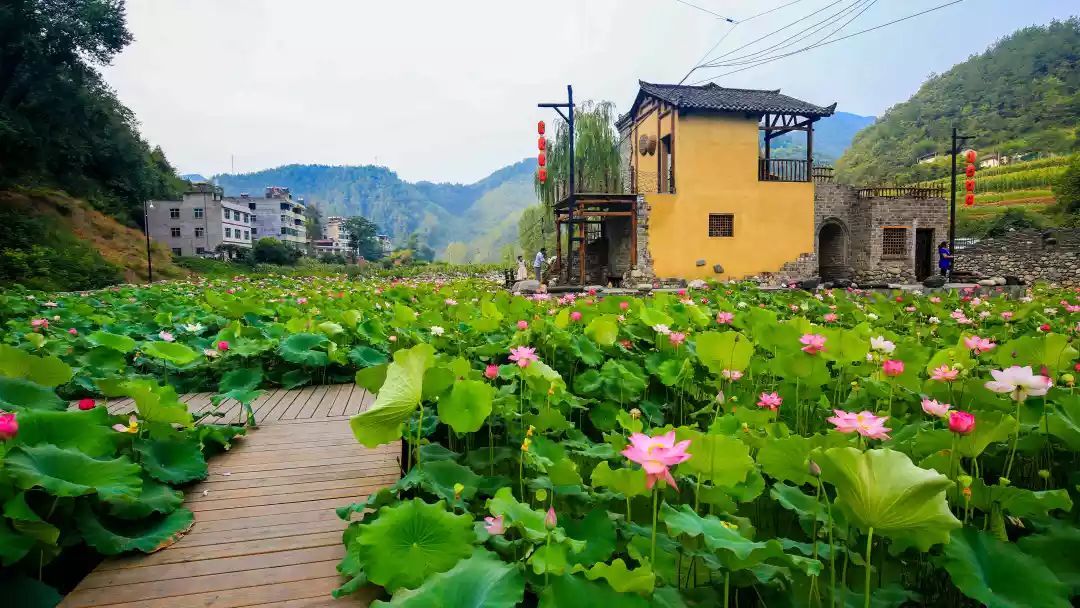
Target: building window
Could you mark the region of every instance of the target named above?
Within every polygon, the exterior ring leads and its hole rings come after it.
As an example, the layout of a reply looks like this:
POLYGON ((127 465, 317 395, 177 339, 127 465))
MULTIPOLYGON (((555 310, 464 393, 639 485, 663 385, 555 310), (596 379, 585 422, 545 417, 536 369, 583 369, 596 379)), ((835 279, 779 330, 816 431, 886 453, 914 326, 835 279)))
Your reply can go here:
POLYGON ((285 215, 280 215, 280 220, 282 223, 286 223, 288 221, 285 215))
POLYGON ((181 235, 181 229, 178 227, 171 227, 170 230, 170 234, 172 238, 179 238, 181 235))
POLYGON ((243 222, 245 223, 249 223, 250 219, 250 215, 246 213, 244 213, 243 216, 243 222))
POLYGON ((194 208, 193 211, 193 215, 195 219, 199 219, 203 218, 204 212, 203 208, 194 208))
POLYGON ((207 252, 206 251, 204 247, 196 247, 196 254, 201 255, 205 254, 207 252))
POLYGON ((254 226, 251 230, 251 234, 253 235, 257 235, 257 228, 254 228, 254 226))
POLYGON ((180 215, 180 209, 178 208, 170 208, 169 211, 170 215, 170 219, 179 219, 180 215))
POLYGON ((734 214, 710 214, 708 221, 708 237, 734 237, 734 214))
POLYGON ((659 178, 659 192, 664 193, 675 193, 673 160, 674 160, 672 140, 672 136, 668 135, 661 138, 660 143, 660 162, 661 164, 659 178))
POLYGON ((176 256, 181 256, 182 252, 181 248, 172 248, 171 250, 173 255, 176 256))
POLYGON ((250 235, 249 231, 244 230, 244 240, 250 240, 250 235))
POLYGON ((194 230, 194 234, 196 238, 202 238, 204 235, 204 228, 202 227, 195 227, 194 230))
POLYGON ((232 229, 227 227, 224 230, 225 238, 232 238, 232 229))
POLYGON ((882 257, 906 257, 907 253, 907 227, 884 227, 882 230, 882 257))

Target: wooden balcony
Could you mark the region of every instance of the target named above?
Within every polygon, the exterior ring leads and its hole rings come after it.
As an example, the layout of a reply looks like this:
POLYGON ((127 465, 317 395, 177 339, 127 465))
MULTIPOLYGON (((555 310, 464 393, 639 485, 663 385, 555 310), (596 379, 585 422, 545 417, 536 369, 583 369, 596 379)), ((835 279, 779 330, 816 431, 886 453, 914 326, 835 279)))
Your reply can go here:
POLYGON ((797 159, 771 159, 759 158, 759 181, 794 182, 810 182, 810 164, 807 160, 797 159))

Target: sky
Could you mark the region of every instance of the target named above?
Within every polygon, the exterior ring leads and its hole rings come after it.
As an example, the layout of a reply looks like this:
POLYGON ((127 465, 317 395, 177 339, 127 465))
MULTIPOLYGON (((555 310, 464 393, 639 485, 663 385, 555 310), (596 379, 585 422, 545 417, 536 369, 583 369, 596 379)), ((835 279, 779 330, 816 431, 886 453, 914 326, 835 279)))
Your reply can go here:
MULTIPOLYGON (((553 111, 536 108, 536 103, 565 101, 567 83, 574 86, 575 100, 609 100, 625 112, 637 91, 637 81, 678 82, 721 37, 726 36, 713 55, 733 52, 726 60, 769 46, 857 2, 866 10, 835 36, 853 33, 942 4, 949 0, 649 0, 546 0, 542 2, 487 0, 127 0, 128 25, 136 40, 102 71, 123 102, 134 111, 145 139, 161 147, 180 173, 250 172, 292 163, 344 165, 377 164, 391 168, 404 179, 472 183, 499 168, 535 153, 536 120, 558 121, 553 111), (816 11, 822 11, 762 41, 737 49, 816 11), (742 21, 734 26, 716 15, 742 21)), ((912 95, 929 74, 942 72, 1016 29, 1080 13, 1076 0, 965 0, 929 14, 716 79, 721 86, 782 89, 785 93, 823 106, 837 101, 839 111, 876 116, 912 95)), ((733 68, 698 70, 687 82, 720 75, 733 68)), ((832 26, 786 50, 797 49, 833 30, 832 26)))

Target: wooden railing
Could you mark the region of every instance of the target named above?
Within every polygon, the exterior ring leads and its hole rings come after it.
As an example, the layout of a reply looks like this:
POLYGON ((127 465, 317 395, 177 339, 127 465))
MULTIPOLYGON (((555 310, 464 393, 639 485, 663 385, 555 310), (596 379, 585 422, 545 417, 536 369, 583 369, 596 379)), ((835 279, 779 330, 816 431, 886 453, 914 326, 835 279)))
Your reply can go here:
POLYGON ((830 166, 813 166, 811 173, 812 180, 816 183, 832 183, 834 179, 834 168, 830 166))
POLYGON ((873 187, 871 188, 863 188, 856 191, 859 198, 873 198, 877 197, 886 198, 907 198, 920 199, 945 198, 945 187, 873 187))
POLYGON ((759 158, 759 181, 800 182, 810 181, 808 174, 809 163, 805 160, 793 159, 769 159, 759 158))

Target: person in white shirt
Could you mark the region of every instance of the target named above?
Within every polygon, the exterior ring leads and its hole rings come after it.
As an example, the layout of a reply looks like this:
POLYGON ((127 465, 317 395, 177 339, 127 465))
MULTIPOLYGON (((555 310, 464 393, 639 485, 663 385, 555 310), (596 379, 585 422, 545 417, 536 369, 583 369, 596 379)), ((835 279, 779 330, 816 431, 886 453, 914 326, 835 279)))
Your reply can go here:
POLYGON ((524 261, 523 256, 519 255, 517 258, 517 267, 515 277, 515 281, 520 281, 527 280, 528 276, 526 265, 524 261))
POLYGON ((546 248, 542 247, 535 256, 533 265, 537 281, 542 283, 542 272, 544 264, 547 262, 546 253, 546 248))

